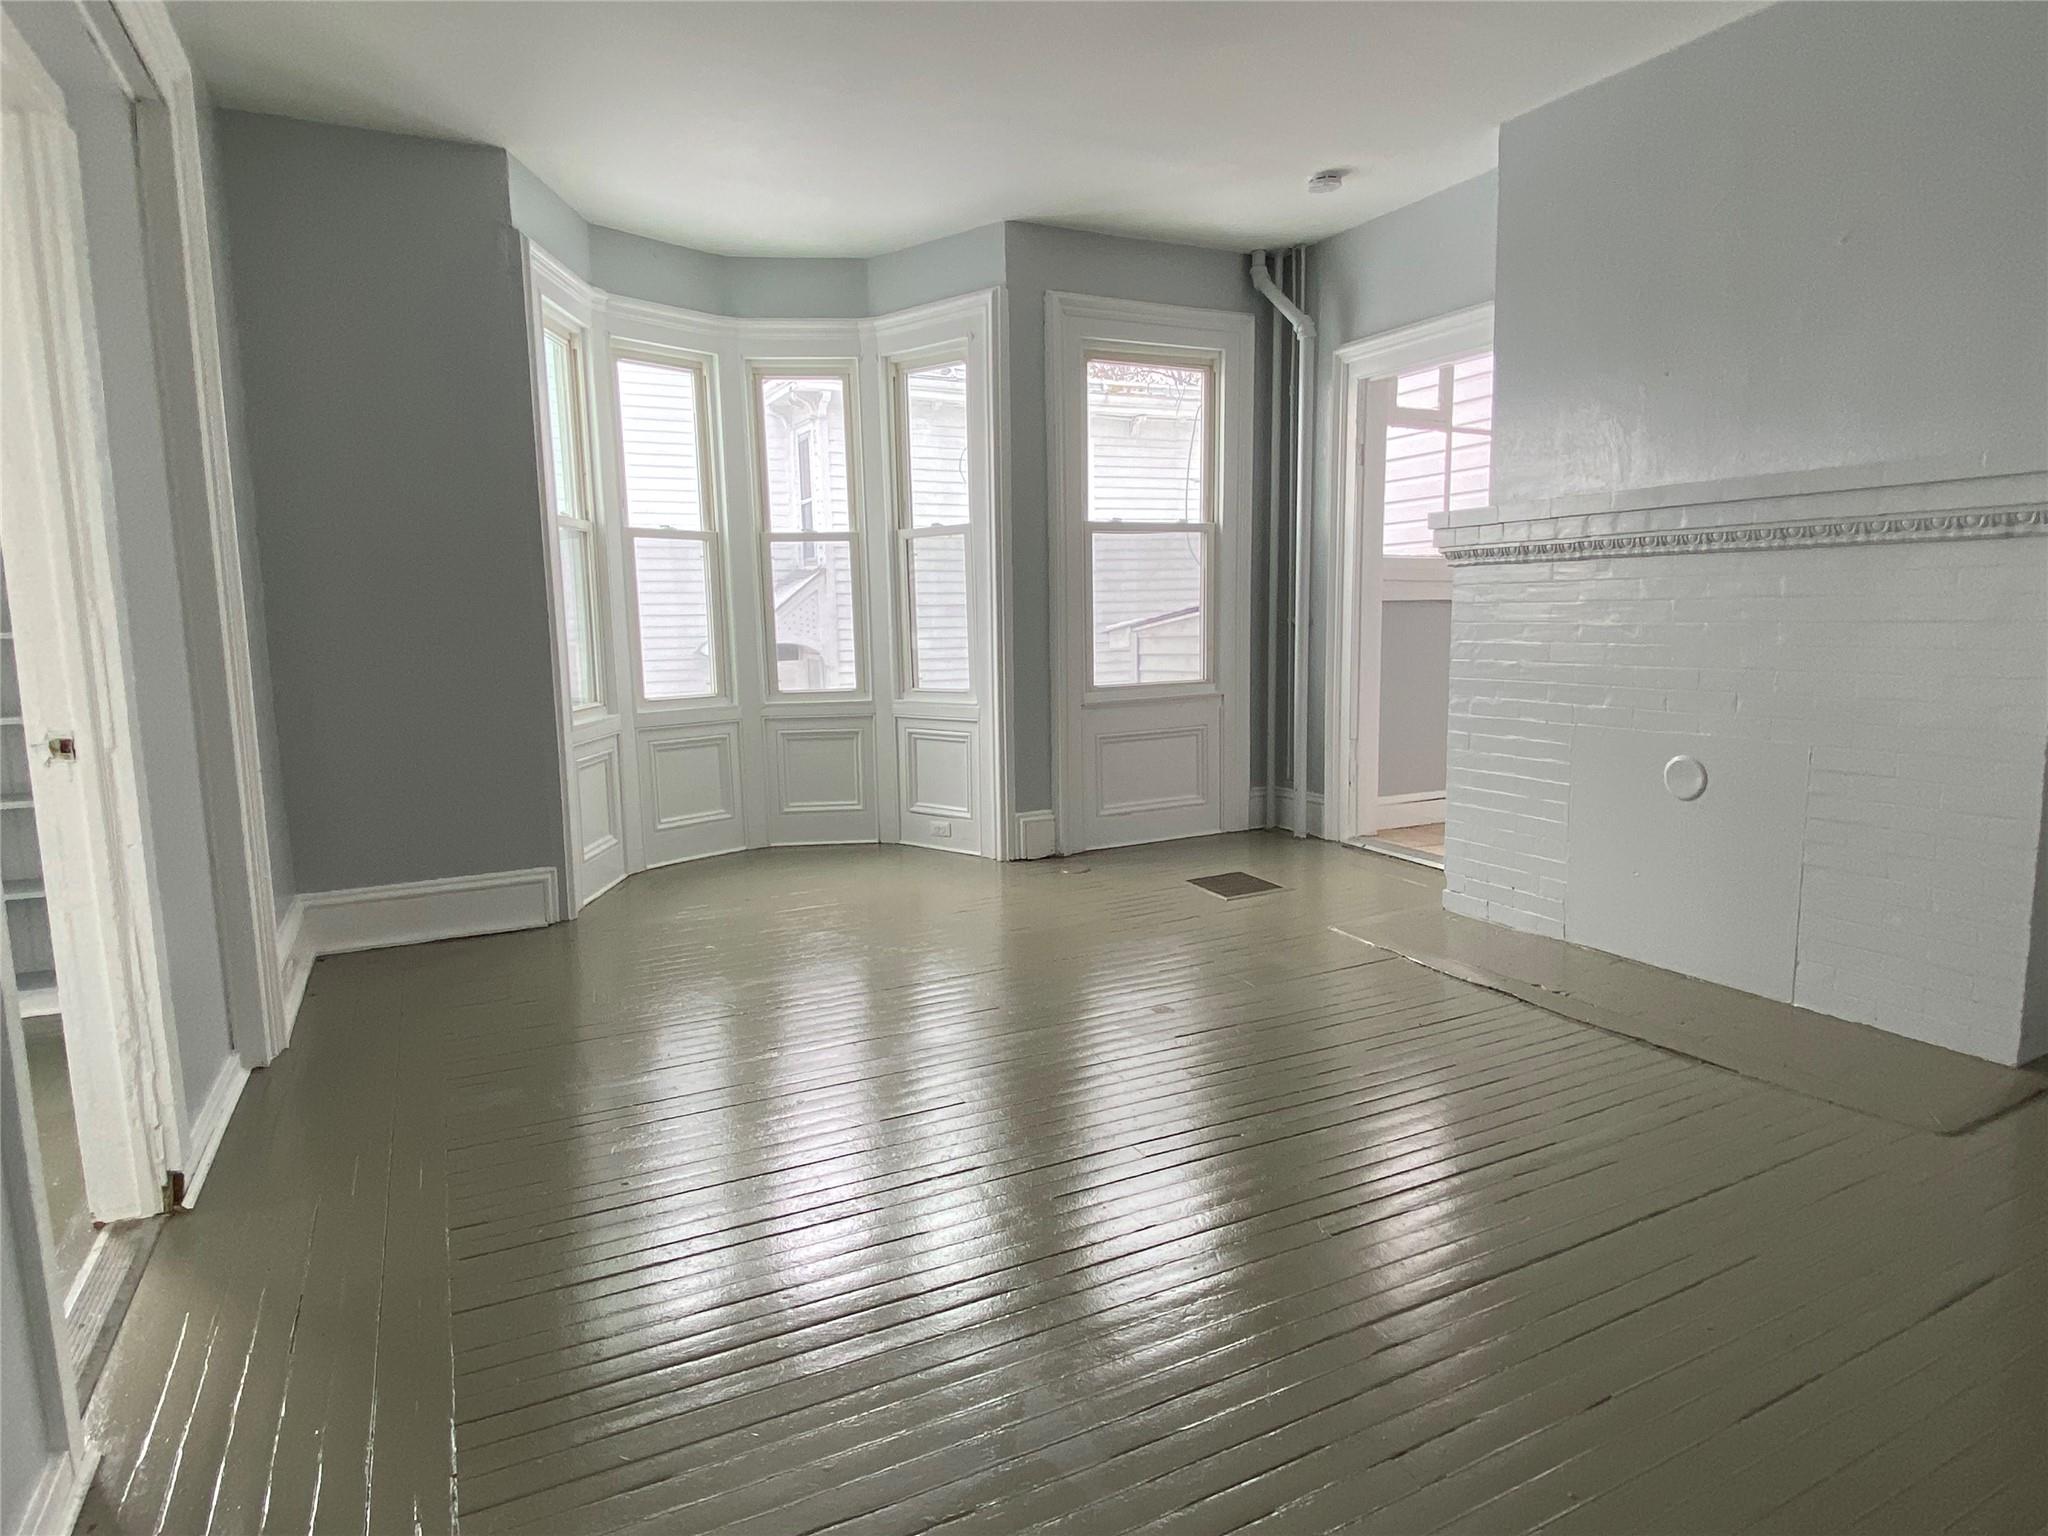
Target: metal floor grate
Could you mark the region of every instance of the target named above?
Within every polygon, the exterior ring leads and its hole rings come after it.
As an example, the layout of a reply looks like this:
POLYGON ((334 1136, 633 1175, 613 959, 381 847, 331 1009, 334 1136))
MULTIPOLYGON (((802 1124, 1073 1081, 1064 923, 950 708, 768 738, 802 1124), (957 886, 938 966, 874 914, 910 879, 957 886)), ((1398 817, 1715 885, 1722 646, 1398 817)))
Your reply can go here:
POLYGON ((1243 871, 1232 871, 1191 879, 1189 883, 1224 899, 1231 900, 1281 889, 1279 885, 1243 871))

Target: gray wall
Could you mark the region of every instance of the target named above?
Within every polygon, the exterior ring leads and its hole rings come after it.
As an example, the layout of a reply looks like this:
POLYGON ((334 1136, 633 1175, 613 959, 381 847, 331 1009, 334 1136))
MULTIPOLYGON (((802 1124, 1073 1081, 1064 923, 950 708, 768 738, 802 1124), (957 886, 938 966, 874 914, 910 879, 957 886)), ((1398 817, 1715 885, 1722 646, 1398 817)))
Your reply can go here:
POLYGON ((1451 624, 1450 602, 1401 600, 1382 604, 1382 663, 1378 786, 1381 796, 1441 792, 1446 788, 1451 624))
POLYGON ((207 825, 198 722, 201 712, 188 652, 186 597, 179 580, 179 538, 168 474, 131 108, 77 11, 70 7, 8 4, 6 12, 62 89, 78 143, 90 283, 99 340, 112 472, 119 577, 122 582, 144 783, 149 865, 159 898, 171 1010, 188 1113, 196 1113, 231 1052, 227 996, 207 825))
MULTIPOLYGON (((1497 177, 1489 172, 1310 247, 1310 307, 1319 331, 1318 434, 1315 548, 1325 553, 1334 547, 1335 505, 1329 475, 1331 435, 1337 430, 1334 352, 1348 343, 1485 302, 1494 297, 1497 177)), ((1412 785, 1417 790, 1442 787, 1445 715, 1433 700, 1448 697, 1448 643, 1408 646, 1406 628, 1426 621, 1404 617, 1392 621, 1402 629, 1402 651, 1388 654, 1383 667, 1383 699, 1394 702, 1391 717, 1383 706, 1382 794, 1408 793, 1407 781, 1434 762, 1435 783, 1412 785)), ((1309 784, 1314 793, 1324 789, 1324 694, 1335 616, 1321 612, 1320 587, 1310 623, 1309 784)))
MULTIPOLYGON (((1053 806, 1054 771, 1051 730, 1048 447, 1044 325, 1046 292, 1055 291, 1255 313, 1263 306, 1250 284, 1246 258, 1238 253, 1127 239, 1030 224, 1006 224, 1007 333, 1012 475, 1010 505, 1011 527, 1015 806, 1021 812, 1053 806)), ((1263 452, 1265 390, 1254 380, 1255 401, 1261 413, 1253 435, 1263 452)), ((1254 634, 1263 633, 1263 603, 1252 607, 1254 634)), ((1255 495, 1263 498, 1263 460, 1254 470, 1255 495)))
POLYGON ((1915 464, 1917 478, 2043 468, 2048 462, 2048 330, 2038 323, 2040 294, 2048 290, 2048 192, 2038 171, 2048 115, 2042 72, 2048 8, 2031 5, 1778 5, 1506 125, 1501 140, 1497 493, 1504 505, 1804 471, 1915 464))
POLYGON ((307 892, 562 863, 562 837, 551 664, 521 265, 511 222, 507 157, 493 149, 226 111, 217 126, 283 779, 297 884, 307 892))

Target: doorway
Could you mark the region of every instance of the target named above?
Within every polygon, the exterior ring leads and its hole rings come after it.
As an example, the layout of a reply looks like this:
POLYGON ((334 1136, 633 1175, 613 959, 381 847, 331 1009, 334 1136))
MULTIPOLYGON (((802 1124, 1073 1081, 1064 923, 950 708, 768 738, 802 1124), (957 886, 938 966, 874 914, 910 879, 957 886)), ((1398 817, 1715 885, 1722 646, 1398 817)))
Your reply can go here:
POLYGON ((1331 731, 1326 783, 1338 785, 1336 835, 1343 841, 1432 867, 1443 868, 1447 821, 1447 758, 1451 608, 1450 569, 1436 545, 1434 529, 1449 519, 1490 505, 1493 382, 1492 309, 1488 304, 1348 345, 1337 352, 1339 547, 1334 573, 1338 641, 1326 705, 1331 731))

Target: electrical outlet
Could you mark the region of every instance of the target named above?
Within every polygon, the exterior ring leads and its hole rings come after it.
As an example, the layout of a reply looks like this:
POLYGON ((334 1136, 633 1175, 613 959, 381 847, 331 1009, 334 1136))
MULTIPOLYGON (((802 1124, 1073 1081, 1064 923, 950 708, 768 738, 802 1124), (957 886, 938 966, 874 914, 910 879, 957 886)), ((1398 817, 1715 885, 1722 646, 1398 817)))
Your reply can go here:
POLYGON ((943 838, 950 838, 952 834, 952 824, 950 820, 931 820, 928 827, 932 836, 943 838))

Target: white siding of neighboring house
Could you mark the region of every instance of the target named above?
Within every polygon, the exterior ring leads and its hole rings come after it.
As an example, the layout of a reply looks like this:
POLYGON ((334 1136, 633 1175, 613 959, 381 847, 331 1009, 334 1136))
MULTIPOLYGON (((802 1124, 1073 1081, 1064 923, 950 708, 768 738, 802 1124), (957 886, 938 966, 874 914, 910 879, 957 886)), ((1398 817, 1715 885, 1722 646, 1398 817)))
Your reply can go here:
POLYGON ((914 597, 912 627, 916 686, 926 690, 965 691, 969 686, 968 570, 965 527, 970 514, 967 471, 966 373, 962 364, 911 371, 906 378, 909 494, 914 525, 927 527, 942 523, 958 526, 962 532, 913 539, 910 576, 914 597))
MULTIPOLYGON (((1205 537, 1200 531, 1124 533, 1098 527, 1092 530, 1090 551, 1094 638, 1094 682, 1100 687, 1202 677, 1205 660, 1202 614, 1206 599, 1203 565, 1205 537)), ((1198 522, 1205 518, 1206 439, 1199 392, 1091 387, 1088 416, 1089 510, 1091 521, 1198 522)))

